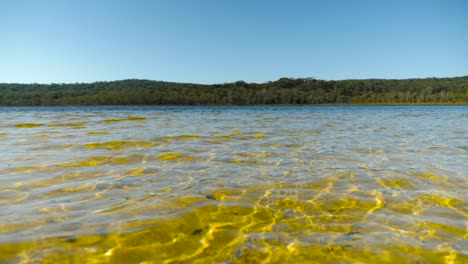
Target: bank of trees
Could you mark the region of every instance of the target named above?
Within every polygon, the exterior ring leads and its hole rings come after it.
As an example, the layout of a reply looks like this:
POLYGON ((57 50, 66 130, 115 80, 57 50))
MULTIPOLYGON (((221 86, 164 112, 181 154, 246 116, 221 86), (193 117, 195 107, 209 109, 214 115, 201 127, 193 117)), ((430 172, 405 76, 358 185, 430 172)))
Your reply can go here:
POLYGON ((127 80, 106 82, 64 84, 0 84, 0 105, 21 106, 103 105, 244 105, 289 104, 293 105, 310 104, 468 104, 468 76, 463 77, 392 80, 373 79, 359 80, 328 81, 311 78, 282 78, 276 81, 264 83, 247 83, 243 81, 222 84, 208 85, 141 80, 127 80))

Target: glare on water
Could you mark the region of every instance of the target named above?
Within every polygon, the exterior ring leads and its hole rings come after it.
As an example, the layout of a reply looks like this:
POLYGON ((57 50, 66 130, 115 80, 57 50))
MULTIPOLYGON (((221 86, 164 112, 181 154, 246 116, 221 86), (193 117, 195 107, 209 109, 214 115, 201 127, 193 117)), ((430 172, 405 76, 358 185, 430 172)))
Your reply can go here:
POLYGON ((468 263, 468 107, 70 107, 66 108, 0 108, 0 262, 20 263, 253 263, 468 263))

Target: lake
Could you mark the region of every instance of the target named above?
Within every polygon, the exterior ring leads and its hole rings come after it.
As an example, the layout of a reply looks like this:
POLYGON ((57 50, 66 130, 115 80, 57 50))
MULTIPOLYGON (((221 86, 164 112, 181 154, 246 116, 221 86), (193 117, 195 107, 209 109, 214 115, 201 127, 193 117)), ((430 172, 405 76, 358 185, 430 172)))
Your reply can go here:
POLYGON ((15 263, 261 263, 468 263, 468 107, 420 106, 327 106, 269 107, 73 107, 29 108, 0 107, 0 262, 15 263))

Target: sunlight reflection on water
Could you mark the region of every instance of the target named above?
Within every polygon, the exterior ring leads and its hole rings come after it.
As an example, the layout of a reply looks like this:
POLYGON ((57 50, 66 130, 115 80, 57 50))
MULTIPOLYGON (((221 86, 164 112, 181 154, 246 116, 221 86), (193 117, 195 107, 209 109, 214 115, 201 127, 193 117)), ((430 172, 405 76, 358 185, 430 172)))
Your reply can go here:
POLYGON ((462 263, 468 261, 467 153, 468 147, 468 107, 72 107, 68 108, 0 108, 0 262, 60 262, 185 263, 308 262, 381 262, 421 263, 430 262, 462 263))

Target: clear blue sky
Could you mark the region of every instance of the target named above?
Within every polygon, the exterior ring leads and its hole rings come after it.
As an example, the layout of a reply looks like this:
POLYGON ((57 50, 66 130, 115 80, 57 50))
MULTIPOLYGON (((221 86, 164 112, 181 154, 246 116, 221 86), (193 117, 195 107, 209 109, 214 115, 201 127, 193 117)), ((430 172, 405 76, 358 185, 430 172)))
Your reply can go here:
POLYGON ((133 78, 200 83, 218 83, 242 80, 253 82, 263 82, 284 77, 312 77, 324 79, 444 77, 468 75, 468 0, 403 0, 357 0, 289 1, 261 0, 169 0, 165 1, 49 0, 40 1, 0 0, 0 82, 42 83, 87 82, 133 78))

